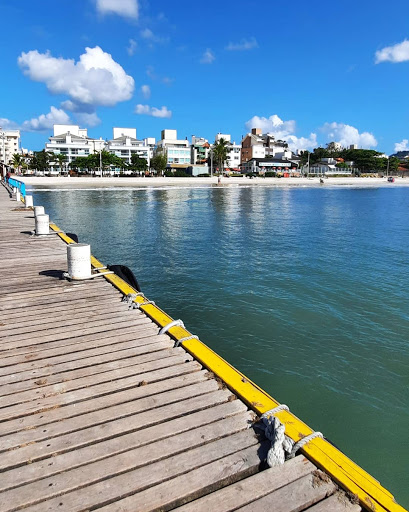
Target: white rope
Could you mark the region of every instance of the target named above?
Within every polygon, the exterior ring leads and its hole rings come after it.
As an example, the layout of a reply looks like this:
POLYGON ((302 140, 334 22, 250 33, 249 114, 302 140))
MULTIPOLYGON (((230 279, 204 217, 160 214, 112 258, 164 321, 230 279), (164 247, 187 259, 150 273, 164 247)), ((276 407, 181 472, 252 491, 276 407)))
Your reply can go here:
POLYGON ((134 308, 136 309, 140 309, 141 306, 152 305, 156 305, 154 301, 144 301, 146 302, 138 303, 134 303, 134 308))
POLYGON ((318 432, 314 432, 311 434, 306 436, 296 443, 294 445, 292 448, 291 452, 288 457, 289 458, 293 458, 298 450, 300 449, 306 444, 312 440, 316 438, 324 438, 323 434, 322 433, 317 431, 318 432))
POLYGON ((274 415, 279 412, 284 410, 288 412, 289 411, 289 407, 285 404, 281 404, 276 407, 270 410, 265 412, 261 417, 262 418, 267 418, 274 415))
POLYGON ((146 301, 146 298, 142 292, 137 292, 139 293, 131 294, 131 293, 125 296, 126 295, 123 296, 122 301, 128 304, 128 309, 136 309, 137 307, 136 302, 135 304, 134 299, 139 296, 143 297, 146 301))
POLYGON ((184 337, 180 339, 175 342, 174 347, 178 347, 180 346, 182 342, 187 341, 191 339, 195 339, 199 340, 199 337, 195 335, 189 335, 191 336, 184 337))
POLYGON ((291 452, 294 443, 289 437, 285 435, 285 425, 283 425, 277 417, 273 416, 261 417, 262 422, 254 426, 262 429, 267 439, 271 441, 271 446, 267 454, 266 460, 269 467, 277 466, 283 464, 288 456, 291 452))
POLYGON ((184 324, 182 320, 178 319, 179 320, 175 320, 169 323, 160 329, 158 335, 160 335, 164 334, 171 328, 175 326, 180 326, 184 328, 184 324))

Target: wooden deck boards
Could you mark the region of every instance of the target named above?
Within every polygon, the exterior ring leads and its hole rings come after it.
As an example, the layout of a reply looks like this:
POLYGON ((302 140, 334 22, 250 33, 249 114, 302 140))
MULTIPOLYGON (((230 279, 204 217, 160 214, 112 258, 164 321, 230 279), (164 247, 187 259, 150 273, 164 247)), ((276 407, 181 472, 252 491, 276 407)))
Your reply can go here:
POLYGON ((250 427, 254 416, 247 407, 181 348, 174 348, 169 335, 158 335, 159 328, 140 311, 128 309, 119 292, 102 278, 90 282, 71 283, 60 278, 66 269, 66 246, 58 237, 34 238, 30 234, 35 225, 31 211, 16 211, 16 205, 0 187, 0 511, 74 511, 101 510, 112 512, 165 510, 196 511, 264 510, 287 511, 359 511, 361 507, 351 504, 329 479, 304 457, 299 456, 280 467, 262 470, 267 445, 258 439, 250 427))

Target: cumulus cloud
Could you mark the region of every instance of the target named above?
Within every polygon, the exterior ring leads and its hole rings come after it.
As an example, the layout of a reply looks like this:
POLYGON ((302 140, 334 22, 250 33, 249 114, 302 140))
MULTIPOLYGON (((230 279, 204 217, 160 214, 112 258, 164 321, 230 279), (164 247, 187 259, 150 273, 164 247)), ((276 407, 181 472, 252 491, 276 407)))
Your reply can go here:
POLYGON ((202 57, 200 61, 201 63, 206 64, 210 64, 215 60, 215 56, 211 49, 207 48, 202 57))
POLYGON ((20 128, 24 131, 47 131, 53 128, 53 124, 69 124, 71 121, 69 116, 64 110, 51 106, 49 114, 41 114, 39 117, 24 121, 20 128))
MULTIPOLYGON (((399 143, 395 143, 394 148, 395 152, 404 151, 409 151, 409 141, 408 139, 404 139, 399 143)), ((1 121, 0 119, 0 123, 1 125, 1 121)))
POLYGON ((19 129, 19 125, 13 121, 6 118, 0 118, 0 130, 6 130, 19 129))
POLYGON ((258 47, 258 43, 254 37, 253 37, 249 39, 241 39, 239 43, 235 43, 229 42, 229 43, 225 48, 226 50, 231 51, 243 51, 253 49, 258 47))
POLYGON ((115 14, 124 17, 133 19, 137 19, 139 14, 139 6, 137 0, 96 0, 96 8, 98 12, 103 15, 108 14, 115 14))
POLYGON ((75 105, 114 106, 119 102, 129 100, 132 96, 134 89, 134 79, 126 73, 120 65, 114 61, 111 55, 103 51, 100 47, 86 48, 85 53, 81 55, 77 63, 72 59, 56 58, 51 55, 49 51, 40 54, 37 50, 22 53, 18 59, 18 64, 23 70, 24 74, 34 81, 43 82, 52 94, 67 94, 75 105))
POLYGON ((409 61, 409 41, 405 39, 403 42, 396 44, 392 46, 386 47, 376 52, 375 57, 375 63, 385 62, 387 61, 395 63, 401 63, 399 62, 409 61))
POLYGON ((129 56, 133 56, 136 50, 137 46, 137 42, 133 39, 129 39, 129 45, 127 48, 127 52, 129 56))
POLYGON ((359 133, 358 129, 350 125, 345 125, 347 124, 332 122, 334 123, 325 123, 320 130, 326 135, 328 141, 338 142, 341 146, 346 147, 352 144, 356 144, 360 147, 367 148, 376 147, 378 143, 376 139, 372 133, 366 132, 359 133))
POLYGON ((303 149, 311 149, 317 146, 317 138, 315 133, 311 133, 308 137, 297 137, 294 133, 296 129, 296 122, 293 120, 283 121, 278 115, 274 114, 269 117, 264 117, 254 116, 244 124, 249 131, 253 128, 260 128, 263 133, 269 133, 275 136, 276 140, 284 140, 288 143, 290 150, 303 149))
POLYGON ((149 86, 150 85, 142 85, 141 88, 141 92, 143 96, 145 99, 149 99, 151 95, 151 90, 149 86))
POLYGON ((97 115, 95 112, 91 113, 81 112, 75 114, 75 116, 79 124, 88 126, 93 127, 98 125, 101 124, 101 120, 97 115))
POLYGON ((170 118, 172 115, 172 111, 170 110, 165 106, 163 106, 159 109, 155 107, 151 107, 148 105, 137 104, 135 108, 135 113, 138 114, 143 115, 147 115, 160 118, 170 118))

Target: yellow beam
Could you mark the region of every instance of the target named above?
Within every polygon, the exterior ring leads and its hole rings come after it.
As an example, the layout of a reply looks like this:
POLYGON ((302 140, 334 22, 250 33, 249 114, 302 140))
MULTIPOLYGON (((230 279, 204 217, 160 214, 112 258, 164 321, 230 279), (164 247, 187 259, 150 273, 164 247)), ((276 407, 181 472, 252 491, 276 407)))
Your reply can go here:
MULTIPOLYGON (((392 494, 380 485, 378 481, 351 460, 344 454, 325 439, 314 438, 300 450, 319 467, 326 471, 340 486, 356 495, 362 507, 368 510, 376 512, 408 512, 396 503, 392 494)), ((192 339, 182 342, 183 348, 205 367, 219 378, 244 402, 255 412, 260 415, 278 406, 278 402, 198 339, 192 339)), ((290 412, 282 411, 276 414, 286 428, 286 434, 296 442, 314 432, 311 428, 290 412)), ((148 304, 140 307, 158 326, 162 327, 174 320, 154 304, 148 304)), ((131 286, 115 274, 108 274, 104 277, 125 295, 138 293, 131 286)), ((184 328, 176 325, 167 332, 177 341, 192 334, 184 328)), ((91 263, 94 268, 105 266, 92 255, 91 263)), ((76 242, 63 233, 57 233, 67 244, 76 242)), ((133 299, 137 303, 142 304, 146 299, 140 296, 133 299)), ((56 225, 51 223, 49 227, 55 231, 60 231, 56 225)), ((104 273, 104 269, 98 272, 104 273)))

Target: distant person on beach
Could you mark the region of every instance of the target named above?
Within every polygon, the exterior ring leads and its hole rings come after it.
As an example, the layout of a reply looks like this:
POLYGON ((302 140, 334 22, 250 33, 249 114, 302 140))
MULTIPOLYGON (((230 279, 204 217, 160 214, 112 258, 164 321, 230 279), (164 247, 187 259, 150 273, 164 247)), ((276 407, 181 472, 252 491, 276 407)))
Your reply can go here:
POLYGON ((10 172, 8 171, 6 174, 6 182, 8 183, 11 176, 10 172))

